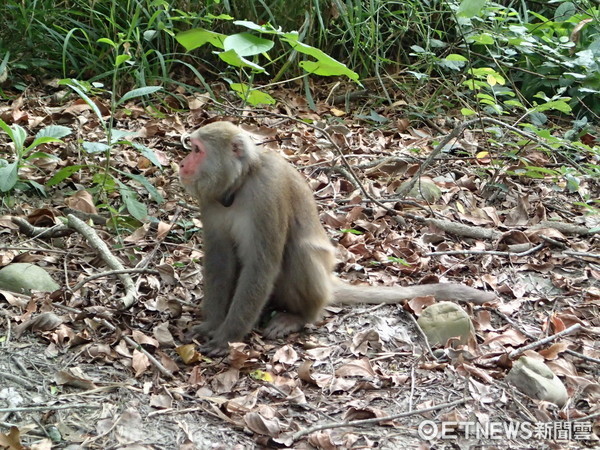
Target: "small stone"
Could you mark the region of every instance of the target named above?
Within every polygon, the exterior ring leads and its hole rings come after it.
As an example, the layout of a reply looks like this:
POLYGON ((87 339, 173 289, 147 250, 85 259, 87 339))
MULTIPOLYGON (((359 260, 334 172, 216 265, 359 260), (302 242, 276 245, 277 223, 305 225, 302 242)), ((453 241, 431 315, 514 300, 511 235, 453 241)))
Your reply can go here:
POLYGON ((427 337, 429 344, 433 347, 445 345, 449 338, 455 337, 459 339, 455 342, 460 345, 468 343, 470 338, 474 336, 474 328, 471 320, 467 313, 457 304, 450 302, 440 302, 426 308, 417 321, 418 324, 427 337))
POLYGON ((43 268, 29 263, 11 263, 0 270, 0 289, 22 294, 29 294, 33 291, 52 292, 60 288, 59 286, 43 268))
POLYGON ((560 407, 564 406, 568 399, 568 394, 566 388, 562 382, 545 363, 536 359, 527 356, 523 356, 513 363, 514 364, 505 380, 513 385, 522 392, 533 398, 554 403, 560 407))
MULTIPOLYGON (((424 200, 431 204, 436 203, 440 198, 442 194, 440 188, 433 182, 429 179, 425 178, 421 178, 413 187, 410 191, 406 196, 419 200, 424 200)), ((400 185, 396 190, 397 193, 401 193, 405 189, 408 187, 409 182, 405 182, 400 185)))

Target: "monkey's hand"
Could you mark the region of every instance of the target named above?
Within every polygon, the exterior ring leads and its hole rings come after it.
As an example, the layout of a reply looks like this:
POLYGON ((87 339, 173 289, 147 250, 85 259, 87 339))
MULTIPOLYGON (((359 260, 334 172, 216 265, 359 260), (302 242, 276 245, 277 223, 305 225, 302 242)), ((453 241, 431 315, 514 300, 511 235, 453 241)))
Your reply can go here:
POLYGON ((188 343, 199 337, 210 338, 215 330, 209 323, 205 322, 198 325, 193 326, 184 336, 184 341, 188 343))
POLYGON ((200 346, 199 351, 201 354, 212 357, 225 356, 229 353, 228 341, 220 339, 215 336, 210 338, 206 343, 200 346))

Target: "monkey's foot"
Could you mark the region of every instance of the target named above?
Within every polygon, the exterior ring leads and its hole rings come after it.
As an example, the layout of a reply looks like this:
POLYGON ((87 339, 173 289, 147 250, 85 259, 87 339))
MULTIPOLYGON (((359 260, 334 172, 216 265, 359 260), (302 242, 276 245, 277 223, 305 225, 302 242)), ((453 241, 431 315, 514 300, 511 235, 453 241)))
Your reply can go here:
POLYGON ((277 312, 268 324, 263 332, 263 336, 270 339, 280 338, 286 336, 291 333, 299 331, 304 328, 306 321, 299 316, 289 313, 277 312))

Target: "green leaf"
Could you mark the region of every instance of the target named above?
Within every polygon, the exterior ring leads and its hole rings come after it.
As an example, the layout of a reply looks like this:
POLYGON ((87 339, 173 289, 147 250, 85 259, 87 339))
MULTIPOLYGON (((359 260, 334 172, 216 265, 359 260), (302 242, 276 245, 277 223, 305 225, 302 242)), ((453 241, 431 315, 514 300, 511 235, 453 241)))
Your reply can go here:
POLYGON ((224 47, 224 40, 226 39, 227 35, 222 34, 199 28, 196 28, 179 33, 176 35, 176 39, 188 52, 194 49, 209 43, 218 48, 223 49, 224 47))
POLYGON ((141 184, 148 192, 154 201, 158 203, 162 203, 165 201, 164 198, 152 183, 142 175, 132 174, 120 171, 118 172, 128 177, 141 184))
POLYGON ((118 67, 126 61, 130 59, 130 56, 126 54, 121 54, 119 55, 118 55, 115 61, 115 67, 118 67))
POLYGON ((267 93, 256 89, 251 89, 248 85, 239 83, 231 83, 230 86, 235 92, 237 92, 241 99, 246 101, 250 104, 254 106, 262 104, 275 104, 276 100, 271 96, 267 93))
POLYGON ((475 115, 477 113, 471 109, 467 108, 462 108, 461 110, 461 114, 463 114, 465 116, 475 115))
POLYGON ((57 125, 50 125, 38 131, 36 138, 46 137, 50 137, 54 138, 59 139, 71 134, 72 130, 68 127, 57 125))
POLYGON ((1 119, 0 120, 0 128, 8 134, 11 139, 12 141, 13 139, 13 131, 11 127, 5 122, 1 119))
POLYGON ((482 45, 493 45, 495 42, 494 38, 489 34, 487 33, 480 33, 482 34, 478 34, 472 35, 468 37, 468 41, 471 42, 482 45))
POLYGON ((486 80, 490 86, 500 85, 504 85, 505 83, 505 78, 500 75, 496 73, 492 74, 489 74, 486 79, 486 80))
POLYGON ((131 144, 136 150, 140 151, 141 154, 149 160, 156 166, 160 168, 162 168, 162 166, 156 155, 156 153, 151 149, 141 144, 132 142, 131 144))
POLYGON ((101 113, 97 105, 90 99, 86 93, 86 89, 78 80, 74 79, 59 80, 59 85, 66 85, 75 91, 88 105, 96 115, 104 127, 104 121, 101 113))
POLYGON ((358 235, 362 235, 365 233, 358 230, 352 229, 341 229, 340 232, 350 234, 358 235))
POLYGON ((262 72, 267 73, 264 68, 238 55, 233 49, 232 49, 225 52, 218 53, 219 58, 220 58, 228 64, 237 67, 248 67, 258 72, 262 72))
POLYGON ((17 162, 13 162, 6 165, 0 168, 0 191, 7 192, 13 188, 17 182, 18 178, 18 167, 17 162))
POLYGON ((516 107, 520 109, 526 109, 524 105, 520 102, 517 100, 506 100, 508 101, 504 101, 503 103, 508 106, 512 106, 516 107))
POLYGON ((282 32, 280 28, 276 30, 272 25, 268 24, 263 25, 259 25, 253 22, 245 20, 237 20, 233 22, 234 24, 248 28, 248 29, 258 31, 262 33, 279 35, 291 37, 295 35, 297 39, 298 33, 294 32, 286 33, 282 32))
POLYGON ((42 144, 54 142, 62 142, 62 140, 56 138, 50 137, 37 137, 26 149, 26 150, 30 150, 42 144))
POLYGON ((31 180, 27 180, 27 184, 28 183, 35 189, 39 192, 39 194, 45 197, 46 197, 46 191, 44 186, 40 184, 35 181, 31 180))
POLYGON ((571 174, 567 173, 567 174, 563 175, 567 182, 567 189, 570 193, 574 193, 579 191, 580 185, 580 179, 576 177, 571 174))
POLYGON ((224 40, 224 48, 226 51, 233 50, 241 57, 252 56, 267 52, 274 46, 274 42, 254 35, 250 33, 244 32, 245 33, 240 33, 229 36, 224 40))
POLYGON ((117 44, 115 42, 108 38, 101 38, 96 41, 99 43, 105 43, 111 46, 116 49, 117 48, 117 44))
POLYGON ((84 165, 73 165, 71 166, 67 166, 62 168, 55 173, 45 184, 50 187, 56 185, 72 175, 84 167, 87 167, 84 165))
POLYGON ((290 45, 294 50, 312 57, 316 59, 318 62, 306 61, 300 62, 300 66, 309 73, 313 73, 319 75, 330 76, 345 75, 349 78, 357 82, 360 76, 355 72, 347 68, 347 66, 339 62, 322 51, 318 49, 286 37, 281 39, 290 45))
POLYGON ((462 17, 470 18, 474 16, 479 14, 485 5, 486 0, 463 0, 460 5, 457 11, 457 16, 462 17))
POLYGON ((0 79, 4 73, 5 75, 10 56, 10 52, 7 52, 4 57, 1 63, 0 64, 0 79))
POLYGON ((140 221, 144 221, 148 215, 146 206, 137 199, 137 196, 133 190, 127 186, 117 180, 119 187, 119 192, 128 211, 132 216, 140 221))
POLYGON ((397 263, 407 267, 409 267, 412 265, 404 259, 403 258, 393 257, 388 257, 388 261, 395 263, 397 263))
POLYGON ((22 155, 24 142, 27 136, 26 132, 23 128, 16 124, 11 127, 2 120, 0 118, 0 128, 5 131, 13 142, 15 147, 16 152, 19 157, 22 155))
POLYGON ((92 154, 103 152, 107 152, 111 147, 108 145, 104 143, 96 142, 83 142, 82 145, 83 148, 87 153, 92 154))
POLYGON ((462 55, 458 54, 449 54, 445 59, 449 61, 467 61, 467 58, 462 55))
POLYGON ((130 99, 139 97, 149 95, 162 90, 162 86, 147 86, 135 89, 134 89, 126 93, 118 100, 117 105, 119 105, 130 99))
POLYGON ((532 111, 538 112, 542 112, 548 110, 557 110, 566 114, 570 114, 572 110, 569 104, 562 100, 555 100, 557 101, 552 101, 536 106, 532 111))
POLYGON ((120 141, 129 137, 133 137, 138 136, 139 133, 135 131, 117 129, 113 128, 111 132, 111 138, 113 142, 120 141))
POLYGON ((28 161, 37 158, 46 158, 57 161, 60 161, 60 158, 58 156, 49 154, 44 152, 35 152, 29 155, 24 159, 28 161))
POLYGON ((565 2, 558 6, 555 11, 554 17, 554 21, 559 22, 564 22, 577 13, 577 9, 576 5, 572 2, 565 2))

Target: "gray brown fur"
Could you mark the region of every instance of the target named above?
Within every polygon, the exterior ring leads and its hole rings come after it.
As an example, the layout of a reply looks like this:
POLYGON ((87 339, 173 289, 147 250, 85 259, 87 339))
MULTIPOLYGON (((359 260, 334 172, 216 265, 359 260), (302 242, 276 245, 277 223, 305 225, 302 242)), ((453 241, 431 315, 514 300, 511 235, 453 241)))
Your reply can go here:
POLYGON ((283 158, 275 153, 258 149, 244 131, 228 122, 215 122, 201 128, 190 136, 194 151, 180 163, 180 176, 183 186, 200 202, 204 248, 204 291, 203 308, 204 322, 190 332, 189 337, 203 335, 209 339, 201 350, 210 354, 224 354, 228 342, 242 340, 255 325, 268 302, 278 311, 264 331, 266 337, 275 338, 300 330, 305 324, 317 320, 325 304, 334 303, 393 303, 423 295, 433 295, 440 300, 484 302, 494 300, 495 295, 461 285, 437 284, 390 288, 354 286, 342 282, 331 274, 335 263, 334 248, 320 223, 312 193, 302 176, 283 158), (196 144, 207 153, 203 161, 196 144))

